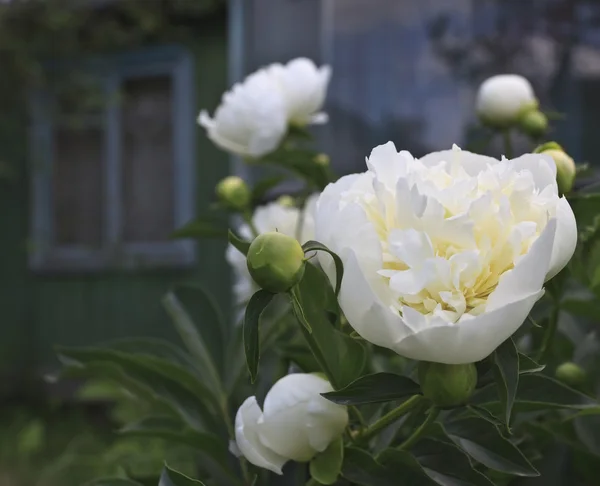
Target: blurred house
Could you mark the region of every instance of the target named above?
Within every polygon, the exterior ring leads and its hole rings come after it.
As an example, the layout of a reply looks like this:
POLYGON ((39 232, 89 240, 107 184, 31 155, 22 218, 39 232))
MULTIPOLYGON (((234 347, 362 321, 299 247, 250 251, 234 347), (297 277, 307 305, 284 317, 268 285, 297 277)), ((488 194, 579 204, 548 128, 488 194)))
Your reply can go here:
MULTIPOLYGON (((560 140, 579 161, 595 162, 600 142, 596 134, 600 128, 600 80, 598 71, 600 58, 600 1, 590 0, 232 0, 236 21, 232 27, 237 32, 234 64, 239 77, 261 65, 302 55, 333 66, 333 75, 328 98, 329 123, 325 129, 317 128, 323 147, 332 153, 334 166, 341 174, 362 169, 370 149, 389 140, 417 154, 447 148, 453 144, 481 147, 473 111, 476 88, 483 79, 496 73, 515 72, 527 76, 535 86, 543 109, 564 114, 564 118, 555 121, 552 137, 560 140)), ((497 156, 502 152, 501 144, 491 144, 487 150, 497 156)), ((531 146, 518 140, 524 150, 531 146)))
MULTIPOLYGON (((171 239, 170 234, 211 203, 215 183, 228 172, 228 158, 210 143, 195 122, 200 107, 214 109, 227 85, 227 12, 223 1, 126 2, 112 1, 69 2, 50 0, 46 2, 12 2, 0 12, 5 30, 0 35, 1 86, 0 160, 12 163, 16 177, 2 183, 0 208, 2 225, 0 271, 0 375, 43 370, 54 365, 53 346, 91 344, 119 337, 170 336, 171 328, 160 301, 171 284, 187 280, 206 284, 226 310, 229 305, 229 274, 224 258, 225 243, 207 240, 198 243, 171 239), (25 88, 16 74, 20 67, 14 54, 21 49, 39 58, 39 75, 25 88), (14 47, 20 36, 24 47, 14 47)), ((9 384, 3 379, 0 391, 9 384)))

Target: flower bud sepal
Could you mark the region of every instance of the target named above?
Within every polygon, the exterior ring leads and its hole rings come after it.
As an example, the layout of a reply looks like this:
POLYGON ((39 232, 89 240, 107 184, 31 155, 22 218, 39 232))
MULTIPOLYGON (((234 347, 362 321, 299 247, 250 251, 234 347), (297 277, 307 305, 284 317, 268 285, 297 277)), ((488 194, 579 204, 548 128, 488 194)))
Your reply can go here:
POLYGON ((422 393, 428 399, 435 405, 442 408, 458 406, 466 403, 475 389, 477 382, 477 369, 473 363, 463 364, 449 364, 429 362, 419 362, 418 369, 418 375, 422 393))

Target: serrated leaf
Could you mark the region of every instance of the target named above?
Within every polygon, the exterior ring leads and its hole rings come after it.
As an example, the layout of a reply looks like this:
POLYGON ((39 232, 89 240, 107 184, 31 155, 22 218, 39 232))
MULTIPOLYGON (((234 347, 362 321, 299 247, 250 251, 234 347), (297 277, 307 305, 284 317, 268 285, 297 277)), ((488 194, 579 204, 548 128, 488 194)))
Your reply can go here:
POLYGON ((503 437, 497 427, 484 420, 476 418, 469 418, 443 424, 443 427, 448 437, 462 450, 474 459, 490 469, 514 475, 531 477, 539 475, 538 471, 534 468, 518 448, 512 443, 503 437))
POLYGON ((275 295, 263 289, 261 289, 252 296, 246 308, 243 331, 244 340, 244 348, 247 366, 252 382, 256 380, 260 355, 259 327, 260 317, 265 309, 272 300, 275 295))
POLYGON ((412 395, 420 394, 420 386, 408 377, 387 372, 364 375, 340 390, 321 394, 326 398, 335 403, 343 405, 360 405, 370 403, 377 403, 389 401, 400 400, 412 395))
POLYGON ((336 276, 335 295, 337 296, 340 290, 344 272, 343 263, 339 256, 334 252, 321 243, 317 241, 310 240, 302 245, 302 247, 305 253, 312 251, 322 251, 328 253, 333 259, 336 271, 336 276))
POLYGON ((515 345, 510 337, 496 349, 493 355, 493 370, 499 397, 504 409, 502 415, 508 430, 509 429, 510 419, 519 381, 519 356, 515 345))
POLYGON ((344 445, 341 437, 331 443, 326 450, 314 457, 310 462, 309 469, 311 477, 320 484, 326 485, 330 485, 335 483, 341 471, 344 455, 344 445))
POLYGON ((228 232, 228 239, 229 243, 237 249, 241 253, 245 256, 247 256, 248 251, 250 247, 251 242, 245 241, 234 232, 230 229, 228 232))
POLYGON ((205 486, 201 481, 190 478, 172 469, 167 466, 165 466, 161 475, 160 481, 158 486, 205 486))

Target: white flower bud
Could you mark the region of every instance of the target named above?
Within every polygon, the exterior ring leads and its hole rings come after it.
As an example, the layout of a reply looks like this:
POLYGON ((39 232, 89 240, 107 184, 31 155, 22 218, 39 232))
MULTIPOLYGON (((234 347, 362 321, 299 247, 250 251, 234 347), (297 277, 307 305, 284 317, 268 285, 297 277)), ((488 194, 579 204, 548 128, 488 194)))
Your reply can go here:
POLYGON ((477 94, 476 109, 479 116, 484 124, 497 128, 505 128, 515 124, 523 113, 531 109, 537 109, 538 103, 531 85, 528 80, 519 75, 509 74, 492 76, 482 83, 477 94))
POLYGON ((248 461, 257 466, 268 469, 278 474, 282 474, 281 468, 289 460, 301 462, 310 461, 316 454, 325 450, 331 442, 341 436, 348 422, 348 415, 346 407, 332 403, 320 395, 333 390, 328 381, 315 374, 293 374, 284 377, 275 383, 265 398, 263 410, 260 409, 255 397, 248 397, 236 414, 235 429, 237 446, 248 461))

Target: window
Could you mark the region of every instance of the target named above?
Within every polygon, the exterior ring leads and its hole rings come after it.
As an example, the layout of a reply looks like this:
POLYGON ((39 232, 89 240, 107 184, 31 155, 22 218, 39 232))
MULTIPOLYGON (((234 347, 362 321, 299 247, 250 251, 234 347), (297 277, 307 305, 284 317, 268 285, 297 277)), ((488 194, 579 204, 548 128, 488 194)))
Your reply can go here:
POLYGON ((67 92, 68 98, 56 92, 37 92, 32 97, 32 147, 34 151, 32 202, 32 240, 31 267, 36 270, 98 270, 114 268, 175 267, 191 265, 195 259, 195 250, 192 242, 169 240, 170 232, 194 217, 194 141, 195 119, 193 69, 191 57, 179 48, 165 48, 94 61, 81 69, 93 82, 100 102, 83 103, 90 98, 67 92))

